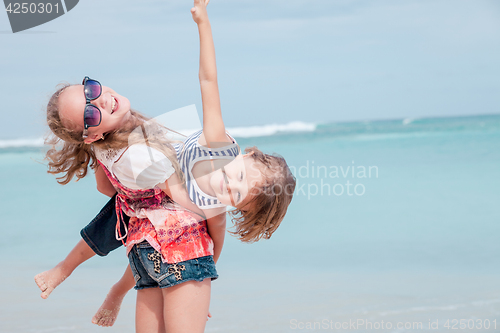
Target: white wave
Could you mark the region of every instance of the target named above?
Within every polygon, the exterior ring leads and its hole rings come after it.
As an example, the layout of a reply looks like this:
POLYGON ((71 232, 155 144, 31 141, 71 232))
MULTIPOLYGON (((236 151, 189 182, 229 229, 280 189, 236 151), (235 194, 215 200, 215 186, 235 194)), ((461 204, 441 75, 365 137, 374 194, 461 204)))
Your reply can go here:
MULTIPOLYGON (((168 128, 184 135, 189 135, 202 128, 202 122, 197 112, 195 104, 191 105, 167 112, 154 118, 154 119, 168 128)), ((227 128, 227 130, 232 136, 242 138, 265 136, 269 136, 282 132, 304 132, 313 131, 317 128, 315 124, 296 121, 285 124, 273 124, 257 126, 227 128)), ((176 132, 171 133, 172 138, 177 140, 182 139, 176 132)))
POLYGON ((235 137, 246 138, 253 137, 268 136, 273 135, 278 133, 301 132, 313 132, 316 128, 316 124, 296 121, 297 122, 291 122, 287 124, 273 124, 257 126, 227 128, 227 130, 231 135, 235 137))
POLYGON ((402 123, 403 125, 407 125, 411 123, 417 119, 414 118, 407 118, 403 119, 402 123))
POLYGON ((30 138, 26 138, 6 140, 0 140, 0 148, 8 148, 29 147, 42 147, 44 144, 44 139, 41 137, 34 139, 30 138))

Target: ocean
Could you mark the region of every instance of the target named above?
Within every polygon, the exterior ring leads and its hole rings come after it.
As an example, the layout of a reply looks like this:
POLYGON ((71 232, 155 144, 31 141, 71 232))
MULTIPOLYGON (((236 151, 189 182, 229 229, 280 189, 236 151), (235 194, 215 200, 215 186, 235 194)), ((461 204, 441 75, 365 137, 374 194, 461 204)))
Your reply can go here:
MULTIPOLYGON (((220 278, 212 283, 211 317, 205 332, 288 332, 307 331, 364 332, 500 332, 500 114, 464 117, 404 119, 324 124, 297 123, 230 129, 242 148, 255 145, 265 152, 275 152, 285 157, 297 178, 297 188, 286 218, 270 240, 245 245, 228 235, 218 267, 220 278)), ((44 301, 32 277, 60 262, 80 239, 79 232, 94 216, 108 199, 97 191, 92 176, 63 186, 56 183, 54 176, 47 174, 41 139, 0 140, 0 194, 4 231, 0 236, 1 261, 0 284, 0 332, 134 332, 135 290, 127 295, 116 323, 111 329, 92 325, 91 319, 103 300, 110 286, 120 278, 128 263, 123 247, 103 258, 96 257, 83 264, 44 301)))

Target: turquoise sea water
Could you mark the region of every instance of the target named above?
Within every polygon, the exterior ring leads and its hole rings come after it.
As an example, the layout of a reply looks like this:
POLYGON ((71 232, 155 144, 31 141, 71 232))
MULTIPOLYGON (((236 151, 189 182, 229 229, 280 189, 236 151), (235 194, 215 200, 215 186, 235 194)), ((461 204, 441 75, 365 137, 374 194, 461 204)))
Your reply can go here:
MULTIPOLYGON (((255 145, 267 152, 276 152, 284 156, 296 174, 298 182, 295 196, 286 218, 271 239, 253 244, 243 244, 228 236, 218 269, 221 278, 213 283, 211 310, 213 317, 208 323, 206 332, 257 332, 331 331, 342 332, 447 332, 457 327, 460 332, 500 332, 500 152, 500 115, 471 117, 415 119, 326 124, 318 124, 314 130, 238 139, 241 147, 255 145), (460 330, 460 319, 467 326, 460 330)), ((84 264, 46 300, 42 300, 33 279, 34 274, 56 265, 79 240, 79 231, 98 211, 107 199, 96 191, 92 177, 64 186, 58 185, 43 164, 43 153, 37 148, 13 148, 0 149, 1 208, 4 213, 0 241, 1 256, 0 289, 2 300, 0 304, 1 332, 134 332, 134 290, 128 294, 114 328, 105 329, 92 325, 90 319, 105 297, 107 290, 121 275, 128 263, 122 248, 105 258, 95 258, 84 264)))

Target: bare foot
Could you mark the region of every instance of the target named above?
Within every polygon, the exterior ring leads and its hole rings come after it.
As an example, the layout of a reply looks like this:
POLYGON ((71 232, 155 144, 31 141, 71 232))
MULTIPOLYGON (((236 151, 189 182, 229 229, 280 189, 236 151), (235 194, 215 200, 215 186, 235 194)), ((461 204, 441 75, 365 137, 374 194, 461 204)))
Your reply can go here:
POLYGON ((42 292, 40 296, 44 299, 48 298, 48 297, 53 290, 67 278, 67 276, 60 265, 58 265, 53 268, 47 271, 41 273, 35 276, 35 281, 38 286, 42 292))
POLYGON ((92 323, 99 326, 108 327, 112 326, 115 322, 117 318, 120 308, 121 304, 126 293, 117 292, 113 289, 118 289, 113 286, 110 291, 105 300, 92 319, 92 323))

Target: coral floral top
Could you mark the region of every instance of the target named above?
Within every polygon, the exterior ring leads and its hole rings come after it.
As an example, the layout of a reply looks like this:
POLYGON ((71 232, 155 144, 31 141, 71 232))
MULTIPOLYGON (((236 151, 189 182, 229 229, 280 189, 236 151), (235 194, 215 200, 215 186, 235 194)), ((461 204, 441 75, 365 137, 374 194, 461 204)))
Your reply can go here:
POLYGON ((127 256, 134 245, 146 240, 154 249, 161 253, 163 262, 170 263, 175 263, 209 255, 213 255, 213 242, 208 233, 206 222, 195 214, 183 209, 172 201, 160 188, 156 187, 149 189, 132 189, 124 186, 105 164, 109 164, 101 160, 97 153, 100 165, 105 172, 109 180, 117 191, 116 208, 118 218, 116 229, 116 236, 118 240, 126 239, 127 256), (131 217, 129 223, 126 234, 121 236, 119 227, 122 219, 122 212, 131 217))

